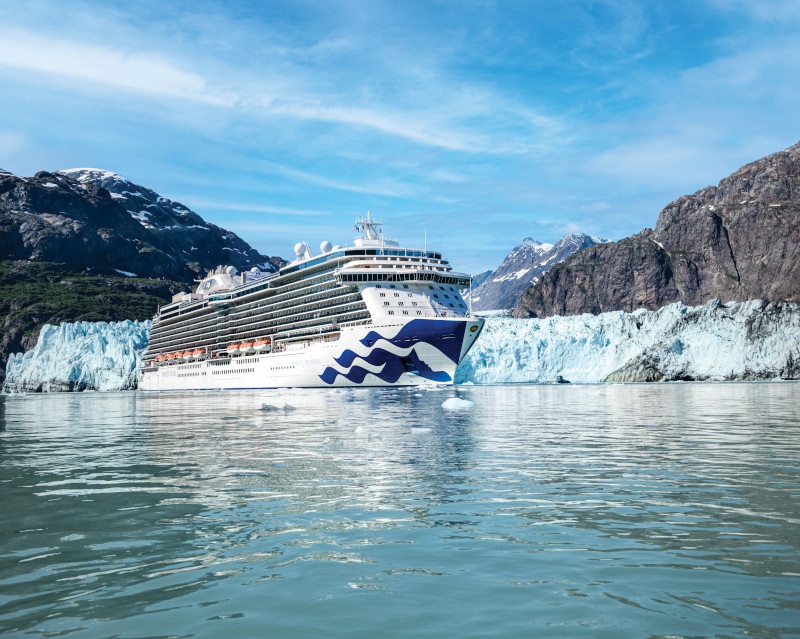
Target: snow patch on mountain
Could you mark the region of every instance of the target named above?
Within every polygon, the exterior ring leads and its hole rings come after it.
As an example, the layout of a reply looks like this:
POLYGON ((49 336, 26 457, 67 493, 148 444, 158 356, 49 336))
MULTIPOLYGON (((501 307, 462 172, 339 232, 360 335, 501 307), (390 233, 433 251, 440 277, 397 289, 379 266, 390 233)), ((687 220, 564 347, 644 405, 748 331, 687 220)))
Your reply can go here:
POLYGON ((141 363, 142 355, 148 344, 151 325, 150 320, 142 322, 126 320, 122 322, 89 322, 63 323, 58 326, 46 325, 42 327, 36 347, 24 354, 20 353, 11 355, 6 368, 6 378, 3 388, 3 392, 40 392, 93 390, 104 391, 126 390, 136 388, 138 370, 141 363))

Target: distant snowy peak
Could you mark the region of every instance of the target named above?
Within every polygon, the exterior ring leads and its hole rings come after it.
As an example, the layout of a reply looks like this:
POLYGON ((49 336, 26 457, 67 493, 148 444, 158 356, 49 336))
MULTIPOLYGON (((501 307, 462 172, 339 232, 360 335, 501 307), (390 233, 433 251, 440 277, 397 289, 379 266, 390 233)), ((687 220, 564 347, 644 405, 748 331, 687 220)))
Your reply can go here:
POLYGON ((486 276, 473 290, 473 308, 480 311, 510 309, 514 307, 518 299, 529 286, 537 281, 549 269, 579 250, 595 244, 608 242, 608 240, 579 233, 574 233, 564 237, 554 244, 544 243, 529 237, 524 238, 521 243, 512 250, 497 269, 486 276))
POLYGON ((515 248, 515 250, 522 249, 527 247, 535 251, 543 253, 551 249, 554 246, 551 244, 540 242, 530 237, 525 237, 519 246, 515 248))

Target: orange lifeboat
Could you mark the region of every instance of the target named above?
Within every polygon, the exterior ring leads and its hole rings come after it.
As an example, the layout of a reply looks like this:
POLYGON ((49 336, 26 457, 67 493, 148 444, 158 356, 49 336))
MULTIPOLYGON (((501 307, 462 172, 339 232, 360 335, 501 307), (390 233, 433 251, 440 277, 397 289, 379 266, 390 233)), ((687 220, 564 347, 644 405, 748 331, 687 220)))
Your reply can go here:
POLYGON ((240 348, 241 352, 248 354, 255 353, 254 342, 248 341, 241 343, 240 348))
POLYGON ((195 359, 199 359, 203 357, 205 354, 205 350, 206 349, 198 348, 194 350, 192 354, 195 359))
POLYGON ((240 345, 239 343, 233 343, 228 346, 226 350, 229 356, 230 355, 235 355, 240 353, 241 352, 240 345))
POLYGON ((170 361, 175 359, 175 353, 168 353, 164 355, 164 359, 170 361))

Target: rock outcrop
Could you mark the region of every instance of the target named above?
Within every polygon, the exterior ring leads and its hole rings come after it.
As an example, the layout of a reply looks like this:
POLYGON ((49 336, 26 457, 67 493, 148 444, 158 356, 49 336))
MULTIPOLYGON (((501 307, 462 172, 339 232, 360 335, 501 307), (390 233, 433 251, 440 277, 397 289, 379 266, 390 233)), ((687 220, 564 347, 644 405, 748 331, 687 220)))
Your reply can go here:
POLYGON ((655 228, 617 242, 589 247, 551 270, 523 294, 513 312, 514 317, 541 317, 622 310, 628 312, 641 308, 653 310, 678 300, 688 305, 700 305, 714 298, 723 301, 761 299, 769 302, 800 301, 800 143, 784 151, 766 157, 745 166, 719 183, 678 199, 661 211, 655 228))

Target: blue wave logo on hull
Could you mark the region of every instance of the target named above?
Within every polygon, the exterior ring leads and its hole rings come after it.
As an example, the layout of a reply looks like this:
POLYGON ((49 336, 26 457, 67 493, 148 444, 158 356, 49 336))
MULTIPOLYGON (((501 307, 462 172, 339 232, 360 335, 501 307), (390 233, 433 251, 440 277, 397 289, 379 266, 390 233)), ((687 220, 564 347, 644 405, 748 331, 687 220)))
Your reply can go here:
POLYGON ((433 370, 421 359, 413 347, 417 344, 424 343, 435 348, 454 363, 458 364, 466 323, 459 321, 431 320, 413 320, 407 324, 392 338, 386 338, 374 329, 359 341, 366 347, 371 347, 381 341, 385 341, 399 348, 411 349, 407 355, 399 355, 377 345, 364 357, 349 349, 345 350, 335 361, 340 367, 349 369, 348 373, 342 373, 332 367, 327 367, 320 377, 326 384, 333 384, 340 375, 354 384, 362 384, 368 374, 374 375, 384 382, 390 384, 396 383, 404 373, 410 373, 432 381, 447 383, 453 380, 451 375, 444 371, 433 370), (380 367, 379 372, 373 372, 355 363, 359 360, 368 364, 372 367, 380 367))

